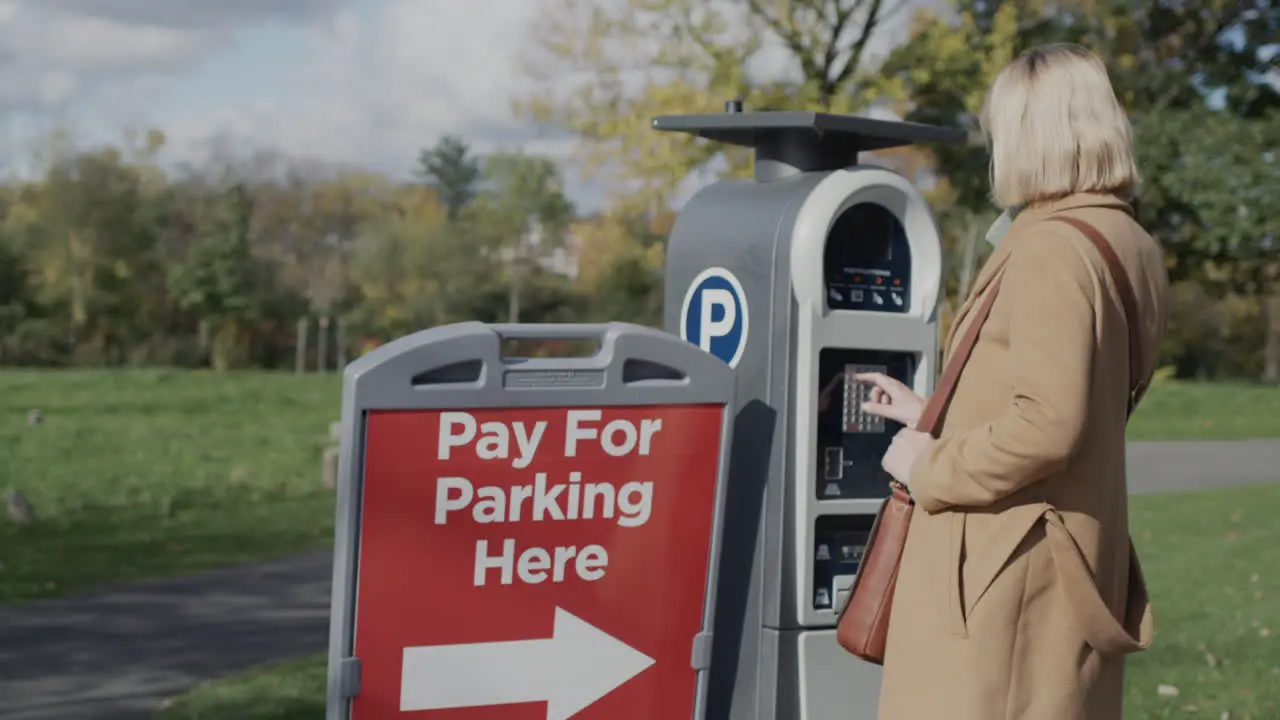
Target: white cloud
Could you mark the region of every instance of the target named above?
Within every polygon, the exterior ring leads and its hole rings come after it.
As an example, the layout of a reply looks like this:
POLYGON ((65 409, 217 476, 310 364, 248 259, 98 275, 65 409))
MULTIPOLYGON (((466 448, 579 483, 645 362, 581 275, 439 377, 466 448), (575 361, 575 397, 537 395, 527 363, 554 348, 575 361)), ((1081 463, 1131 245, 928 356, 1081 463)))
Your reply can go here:
POLYGON ((193 143, 214 133, 250 138, 292 154, 343 162, 358 162, 401 174, 412 166, 418 151, 450 132, 467 138, 479 153, 505 148, 564 158, 572 148, 572 140, 557 133, 544 132, 511 116, 510 102, 526 80, 515 60, 539 4, 536 0, 485 0, 483 14, 477 14, 475 5, 454 0, 384 0, 379 11, 370 17, 348 10, 310 31, 311 58, 292 75, 284 92, 212 115, 186 115, 165 128, 179 144, 193 143))
MULTIPOLYGON (((327 14, 344 4, 345 0, 29 0, 29 4, 53 13, 98 18, 133 25, 149 25, 194 30, 234 28, 268 19, 277 19, 287 21, 305 21, 327 14)), ((14 5, 25 0, 9 0, 14 5)))
POLYGON ((44 0, 10 0, 0 5, 0 86, 0 109, 10 112, 53 108, 71 101, 93 83, 113 76, 171 72, 187 66, 222 40, 225 33, 181 29, 57 11, 44 0))
MULTIPOLYGON (((510 102, 530 81, 518 61, 529 42, 528 33, 544 0, 0 0, 0 61, 0 102, 0 112, 62 111, 72 106, 83 116, 71 119, 78 125, 158 124, 167 134, 176 155, 191 157, 212 137, 231 138, 296 156, 363 165, 400 174, 410 169, 418 151, 448 132, 464 136, 480 153, 505 146, 564 159, 572 151, 574 140, 550 129, 540 129, 511 117, 510 102), (267 25, 300 28, 309 41, 299 65, 284 72, 276 86, 257 96, 244 94, 224 106, 155 111, 167 93, 191 92, 187 72, 237 42, 238 32, 267 25)), ((785 64, 785 52, 768 52, 758 60, 778 72, 785 64)), ((574 182, 574 194, 589 205, 597 201, 597 191, 574 182)), ((884 40, 899 34, 902 25, 881 32, 884 40)), ((228 78, 227 86, 242 85, 240 78, 228 78)))

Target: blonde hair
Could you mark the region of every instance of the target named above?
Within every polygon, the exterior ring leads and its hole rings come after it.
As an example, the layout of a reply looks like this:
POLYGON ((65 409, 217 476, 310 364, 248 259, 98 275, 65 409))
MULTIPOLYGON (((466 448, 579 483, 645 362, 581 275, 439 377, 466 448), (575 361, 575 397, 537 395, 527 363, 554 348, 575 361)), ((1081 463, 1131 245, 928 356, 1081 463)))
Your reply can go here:
POLYGON ((1018 207, 1082 192, 1111 192, 1128 199, 1135 193, 1141 178, 1133 154, 1130 124, 1112 88, 1105 66, 1098 57, 1079 45, 1053 44, 1027 51, 1002 69, 990 87, 980 118, 991 156, 990 174, 993 200, 1002 208, 1018 207))

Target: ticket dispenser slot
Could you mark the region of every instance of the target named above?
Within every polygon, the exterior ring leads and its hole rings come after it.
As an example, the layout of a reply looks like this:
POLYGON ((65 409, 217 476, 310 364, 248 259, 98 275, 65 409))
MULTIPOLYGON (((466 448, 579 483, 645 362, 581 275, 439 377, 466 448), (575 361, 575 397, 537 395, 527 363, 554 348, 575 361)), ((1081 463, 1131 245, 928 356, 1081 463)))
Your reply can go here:
POLYGON ((814 609, 840 611, 847 600, 864 555, 874 518, 866 515, 842 516, 819 516, 816 521, 813 547, 815 588, 813 603, 814 609))

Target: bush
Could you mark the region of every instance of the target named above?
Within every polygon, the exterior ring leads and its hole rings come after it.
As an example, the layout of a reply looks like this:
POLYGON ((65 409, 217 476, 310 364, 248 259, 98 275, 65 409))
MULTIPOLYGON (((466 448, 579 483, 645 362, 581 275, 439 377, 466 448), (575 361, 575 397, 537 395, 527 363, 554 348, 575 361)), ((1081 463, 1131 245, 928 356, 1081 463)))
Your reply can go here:
POLYGON ((1170 319, 1161 352, 1161 364, 1174 366, 1176 377, 1183 379, 1250 378, 1260 378, 1264 364, 1265 318, 1258 297, 1233 294, 1218 299, 1209 294, 1201 284, 1193 282, 1180 282, 1170 288, 1170 319))

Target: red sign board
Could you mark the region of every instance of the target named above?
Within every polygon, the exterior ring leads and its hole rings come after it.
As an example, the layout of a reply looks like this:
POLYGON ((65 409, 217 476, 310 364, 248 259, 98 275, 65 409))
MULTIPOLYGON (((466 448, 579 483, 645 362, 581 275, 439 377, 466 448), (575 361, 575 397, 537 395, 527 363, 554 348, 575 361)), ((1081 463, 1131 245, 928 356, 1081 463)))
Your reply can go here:
POLYGON ((703 628, 723 414, 719 405, 369 412, 366 426, 354 654, 361 662, 361 687, 352 704, 352 719, 417 718, 429 720, 671 720, 693 715, 697 676, 691 665, 693 639, 703 628))

